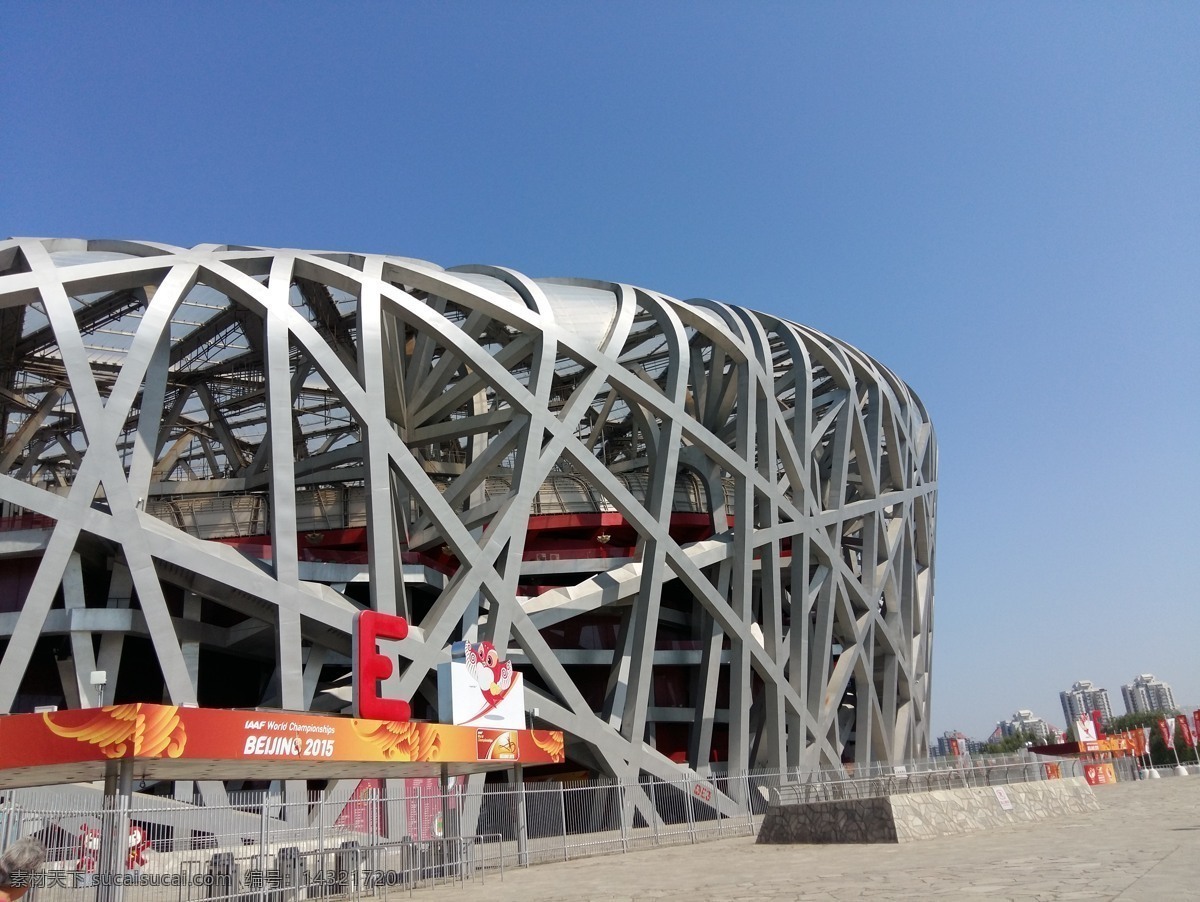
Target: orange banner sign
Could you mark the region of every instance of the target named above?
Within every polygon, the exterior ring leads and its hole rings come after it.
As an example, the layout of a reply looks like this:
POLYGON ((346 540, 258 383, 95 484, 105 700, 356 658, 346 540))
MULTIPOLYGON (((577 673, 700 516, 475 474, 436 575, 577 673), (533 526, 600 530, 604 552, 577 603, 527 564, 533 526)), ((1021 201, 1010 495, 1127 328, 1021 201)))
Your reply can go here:
POLYGON ((0 717, 0 770, 116 759, 176 759, 182 761, 380 763, 414 762, 463 764, 507 761, 530 765, 562 763, 565 755, 562 731, 518 730, 489 731, 445 724, 366 719, 283 712, 243 711, 135 703, 98 708, 0 717))

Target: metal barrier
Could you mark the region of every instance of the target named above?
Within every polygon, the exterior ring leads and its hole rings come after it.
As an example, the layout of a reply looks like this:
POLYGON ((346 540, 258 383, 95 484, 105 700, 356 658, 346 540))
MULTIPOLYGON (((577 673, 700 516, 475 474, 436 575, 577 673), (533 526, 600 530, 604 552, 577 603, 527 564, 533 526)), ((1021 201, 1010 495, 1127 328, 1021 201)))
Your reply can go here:
MULTIPOLYGON (((955 789, 1034 782, 1047 778, 1040 760, 1023 759, 1018 761, 918 771, 910 771, 906 768, 894 768, 891 774, 862 778, 851 778, 835 781, 810 780, 785 783, 773 790, 771 798, 774 804, 796 804, 823 801, 871 798, 944 789, 955 789)), ((1059 776, 1078 776, 1078 763, 1069 759, 1057 760, 1059 776)))
MULTIPOLYGON (((1041 760, 1026 755, 1005 758, 931 760, 830 771, 801 770, 692 774, 665 781, 644 774, 636 783, 604 779, 576 782, 481 783, 474 788, 458 783, 431 793, 418 787, 399 798, 352 792, 358 781, 343 781, 343 791, 291 802, 274 793, 231 794, 227 805, 193 805, 166 798, 135 794, 130 807, 107 807, 100 791, 78 786, 10 791, 0 802, 0 842, 34 834, 48 846, 48 860, 28 902, 79 901, 78 888, 95 888, 95 902, 293 902, 354 896, 381 897, 422 886, 502 878, 505 869, 550 861, 755 834, 770 802, 843 799, 1040 780, 1050 775, 1041 760)), ((1056 760, 1058 774, 1073 776, 1074 762, 1056 760)))

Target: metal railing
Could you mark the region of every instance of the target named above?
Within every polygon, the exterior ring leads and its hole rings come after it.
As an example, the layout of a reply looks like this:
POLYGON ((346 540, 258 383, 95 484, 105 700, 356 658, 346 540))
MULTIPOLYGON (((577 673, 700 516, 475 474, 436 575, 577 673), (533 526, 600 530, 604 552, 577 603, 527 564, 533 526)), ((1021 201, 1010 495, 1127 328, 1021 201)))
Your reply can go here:
MULTIPOLYGON (((893 767, 890 772, 863 777, 850 777, 839 780, 808 779, 790 782, 780 786, 772 795, 772 803, 796 804, 822 801, 869 798, 936 790, 971 788, 1039 781, 1047 777, 1042 761, 1030 757, 1015 761, 998 761, 923 770, 911 770, 907 767, 893 767)), ((1079 762, 1069 759, 1055 761, 1059 776, 1080 776, 1079 762)))
MULTIPOLYGON (((94 898, 96 902, 277 902, 410 893, 421 886, 502 878, 505 868, 727 837, 755 835, 771 802, 805 802, 1034 781, 1050 776, 1041 758, 1017 756, 991 759, 936 759, 835 771, 790 770, 685 775, 669 782, 645 775, 634 783, 602 778, 578 782, 470 783, 465 779, 391 781, 385 796, 382 781, 341 781, 340 788, 292 802, 275 793, 230 794, 227 805, 195 805, 147 794, 106 800, 100 790, 81 786, 9 791, 0 802, 0 845, 31 834, 47 845, 49 855, 28 902, 63 902, 94 898)), ((1078 776, 1075 763, 1057 760, 1059 775, 1078 776)))

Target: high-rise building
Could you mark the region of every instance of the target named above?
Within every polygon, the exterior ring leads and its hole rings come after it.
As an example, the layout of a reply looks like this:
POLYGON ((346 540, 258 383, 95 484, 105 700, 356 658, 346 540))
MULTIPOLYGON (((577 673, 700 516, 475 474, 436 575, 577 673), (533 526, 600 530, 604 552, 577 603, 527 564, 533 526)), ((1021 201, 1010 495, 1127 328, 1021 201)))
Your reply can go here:
POLYGON ((1095 687, 1091 681, 1083 680, 1074 683, 1069 690, 1060 692, 1060 699, 1068 731, 1081 715, 1089 715, 1094 711, 1099 711, 1101 715, 1101 727, 1106 725, 1113 719, 1107 689, 1095 687))
POLYGON ((946 731, 943 735, 937 738, 936 746, 931 747, 931 755, 938 757, 951 757, 977 754, 982 751, 983 742, 968 737, 960 731, 946 731))
POLYGON ((1025 733, 1035 735, 1040 742, 1052 742, 1057 734, 1055 728, 1041 718, 1034 715, 1031 710, 1021 709, 1014 713, 1012 719, 999 721, 997 725, 997 731, 1001 737, 1006 737, 1025 733))
POLYGON ((1161 710, 1172 711, 1177 708, 1170 685, 1155 678, 1153 674, 1140 674, 1133 682, 1122 686, 1122 694, 1126 712, 1132 714, 1161 710))

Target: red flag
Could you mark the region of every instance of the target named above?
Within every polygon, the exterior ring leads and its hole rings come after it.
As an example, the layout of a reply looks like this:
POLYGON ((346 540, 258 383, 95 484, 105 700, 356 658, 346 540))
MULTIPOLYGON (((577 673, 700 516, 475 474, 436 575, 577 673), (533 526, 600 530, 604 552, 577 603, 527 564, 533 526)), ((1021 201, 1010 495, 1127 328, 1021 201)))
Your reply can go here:
POLYGON ((1194 726, 1193 731, 1193 736, 1200 739, 1200 709, 1196 709, 1193 714, 1193 722, 1194 726))
POLYGON ((1096 739, 1100 740, 1106 738, 1105 727, 1102 716, 1102 712, 1097 709, 1092 711, 1092 719, 1096 735, 1096 739))
POLYGON ((1158 719, 1158 726, 1165 745, 1169 749, 1174 749, 1173 725, 1165 718, 1158 719))
POLYGON ((1175 719, 1184 742, 1189 748, 1195 747, 1195 743, 1188 719, 1185 714, 1179 714, 1175 719))

